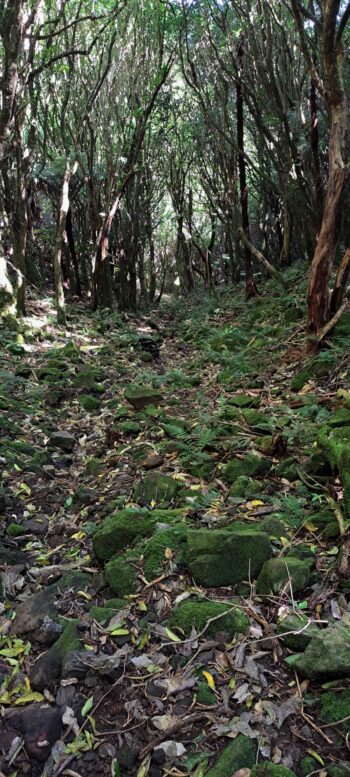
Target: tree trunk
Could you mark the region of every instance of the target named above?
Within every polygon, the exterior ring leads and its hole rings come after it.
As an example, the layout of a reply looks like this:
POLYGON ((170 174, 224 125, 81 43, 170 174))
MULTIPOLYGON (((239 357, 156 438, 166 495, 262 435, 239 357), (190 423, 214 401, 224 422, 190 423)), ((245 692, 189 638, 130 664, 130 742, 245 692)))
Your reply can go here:
POLYGON ((72 210, 70 205, 67 213, 66 220, 66 231, 68 244, 72 261, 74 273, 74 283, 75 287, 74 291, 76 295, 80 297, 82 296, 82 292, 79 274, 79 270, 74 237, 72 222, 72 210))
POLYGON ((26 262, 26 249, 28 225, 27 198, 26 183, 22 168, 22 163, 20 146, 17 146, 17 191, 15 201, 15 208, 13 220, 13 259, 17 274, 16 301, 17 316, 25 316, 26 262))
POLYGON ((283 239, 282 246, 279 259, 279 264, 282 266, 286 266, 290 264, 291 243, 292 237, 293 220, 291 211, 289 207, 287 202, 285 200, 284 204, 283 223, 283 239))
POLYGON ((325 74, 325 98, 329 106, 331 121, 329 147, 329 174, 322 222, 312 263, 308 291, 308 307, 310 332, 317 332, 326 324, 330 317, 330 302, 329 281, 333 266, 339 236, 344 196, 349 176, 349 169, 345 162, 348 117, 346 96, 342 79, 342 61, 344 54, 341 41, 337 40, 337 15, 339 10, 340 0, 325 0, 324 12, 323 54, 325 74))
MULTIPOLYGON (((237 59, 239 74, 236 87, 237 136, 239 177, 242 225, 243 230, 249 242, 250 237, 249 228, 248 191, 246 173, 246 166, 244 144, 244 105, 242 83, 241 77, 243 71, 244 49, 244 41, 242 37, 238 48, 237 59)), ((257 295, 257 290, 254 281, 251 250, 245 242, 244 247, 245 279, 247 299, 257 295)))
POLYGON ((64 234, 66 227, 66 220, 68 211, 70 206, 69 197, 69 184, 71 176, 75 172, 76 166, 71 167, 68 161, 67 161, 62 188, 60 207, 53 263, 54 264, 55 284, 55 290, 57 313, 57 321, 59 325, 66 326, 65 302, 61 263, 62 257, 62 246, 64 234))
MULTIPOLYGON (((311 81, 310 94, 311 131, 310 137, 313 162, 313 166, 315 186, 315 198, 316 220, 316 224, 317 234, 319 231, 322 223, 323 207, 323 201, 322 180, 320 163, 319 150, 318 114, 317 97, 316 87, 312 79, 311 81)), ((316 68, 316 58, 314 55, 313 61, 316 68)))
POLYGON ((114 218, 120 203, 120 197, 119 193, 116 197, 112 206, 104 221, 98 237, 95 256, 93 264, 93 273, 92 277, 93 291, 93 308, 104 307, 113 308, 113 295, 112 280, 109 263, 109 237, 114 218))

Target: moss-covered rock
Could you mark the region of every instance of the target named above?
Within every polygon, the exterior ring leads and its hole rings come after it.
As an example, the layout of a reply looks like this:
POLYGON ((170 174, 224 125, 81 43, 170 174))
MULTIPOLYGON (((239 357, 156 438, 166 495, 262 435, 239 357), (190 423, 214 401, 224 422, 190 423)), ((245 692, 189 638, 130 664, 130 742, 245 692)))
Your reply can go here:
POLYGON ((107 582, 112 591, 120 597, 135 593, 137 577, 135 568, 131 561, 126 558, 119 557, 108 562, 105 566, 105 574, 107 582))
POLYGON ((256 586, 256 590, 259 595, 268 595, 278 593, 290 584, 294 593, 302 591, 311 584, 312 576, 311 567, 313 562, 310 559, 302 560, 292 557, 276 558, 266 561, 259 575, 256 586))
POLYGON ((258 432, 267 432, 272 430, 275 426, 274 422, 272 418, 255 409, 249 408, 243 410, 242 413, 246 422, 250 427, 258 432))
POLYGON ((60 679, 63 659, 69 653, 81 649, 82 645, 78 635, 77 621, 69 621, 60 637, 48 651, 37 660, 30 670, 30 681, 33 688, 41 691, 46 688, 51 689, 55 686, 56 681, 60 679))
POLYGON ((95 555, 100 559, 107 561, 117 552, 133 544, 135 540, 150 536, 153 532, 157 518, 154 514, 147 510, 141 510, 126 509, 106 518, 100 525, 93 537, 93 547, 95 555))
POLYGON ((271 515, 265 517, 257 526, 259 530, 264 532, 270 537, 278 538, 286 536, 286 527, 282 521, 275 515, 271 515))
POLYGON ((147 580, 151 580, 155 578, 164 571, 164 561, 171 562, 172 566, 178 566, 185 563, 187 555, 187 539, 188 529, 185 524, 177 524, 170 528, 158 531, 149 539, 143 554, 144 558, 144 572, 147 580))
POLYGON ((350 763, 341 761, 337 764, 332 763, 332 764, 327 765, 327 775, 330 777, 349 777, 350 773, 350 763))
POLYGON ((246 394, 237 394, 230 398, 230 402, 234 407, 241 408, 257 408, 260 404, 261 399, 257 396, 246 394))
POLYGON ((350 426, 339 427, 332 429, 328 423, 322 426, 319 432, 318 439, 319 445, 323 450, 332 469, 339 472, 343 488, 345 506, 348 517, 350 514, 350 426))
POLYGON ((350 630, 348 626, 342 623, 338 623, 320 631, 317 635, 313 636, 304 653, 293 656, 293 664, 302 675, 312 679, 313 678, 317 679, 350 676, 350 630))
MULTIPOLYGON (((17 637, 31 634, 35 634, 36 641, 40 642, 41 630, 42 625, 47 617, 53 620, 58 620, 58 612, 55 603, 59 592, 70 590, 76 591, 83 590, 88 586, 90 580, 90 576, 84 573, 77 571, 65 572, 60 580, 49 586, 34 594, 24 601, 19 603, 16 608, 16 617, 12 624, 12 631, 17 637)), ((15 558, 12 563, 17 563, 15 558)))
POLYGON ((310 642, 313 636, 317 635, 319 630, 318 625, 309 622, 311 621, 304 615, 291 614, 282 620, 277 626, 277 633, 282 639, 282 644, 289 648, 300 651, 304 650, 310 642))
POLYGON ((295 773, 291 770, 283 765, 275 764, 272 762, 265 762, 254 765, 251 771, 250 777, 296 777, 295 773))
POLYGON ((92 606, 89 611, 89 617, 95 620, 99 623, 106 623, 110 621, 117 613, 117 609, 110 607, 106 607, 92 606))
POLYGON ((334 429, 335 428, 346 426, 350 426, 350 409, 346 408, 347 407, 342 407, 337 410, 329 419, 327 422, 330 427, 334 429))
POLYGON ((311 756, 306 756, 300 761, 299 765, 299 769, 300 777, 308 777, 311 773, 319 771, 319 763, 311 756))
POLYGON ((261 492, 262 485, 259 481, 245 475, 241 475, 233 483, 230 488, 229 495, 233 497, 250 499, 257 495, 261 492))
POLYGON ((87 412, 91 413, 98 410, 100 407, 100 400, 96 397, 92 395, 87 394, 83 394, 79 396, 79 401, 82 406, 87 412))
POLYGON ((150 505, 153 501, 160 507, 167 507, 176 502, 176 498, 181 486, 179 482, 168 476, 160 474, 156 472, 148 472, 136 486, 134 491, 133 500, 141 505, 150 505))
POLYGON ((154 405, 156 406, 162 401, 163 397, 159 390, 149 389, 144 389, 137 387, 129 386, 125 391, 124 395, 126 400, 137 410, 141 410, 148 405, 154 405))
POLYGON ((7 527, 7 532, 9 536, 14 538, 21 535, 26 533, 26 529, 22 527, 22 525, 15 523, 10 523, 7 527))
POLYGON ((224 473, 225 481, 232 485, 239 477, 244 476, 253 478, 265 475, 268 473, 272 465, 272 460, 252 454, 247 454, 242 458, 236 458, 228 462, 225 468, 224 473))
POLYGON ((275 472, 277 476, 284 478, 290 481, 293 481, 299 478, 299 468, 297 460, 293 457, 288 457, 277 464, 275 468, 275 472))
POLYGON ((272 550, 267 535, 262 532, 219 530, 209 531, 205 529, 191 530, 188 535, 188 557, 187 561, 189 570, 196 582, 208 586, 234 585, 240 582, 255 579, 261 570, 264 563, 271 555, 272 550))
POLYGON ((86 472, 88 475, 92 475, 96 476, 98 475, 103 471, 104 467, 104 462, 103 460, 93 456, 87 459, 86 466, 86 472))
POLYGON ((187 635, 189 635, 193 626, 197 632, 201 632, 210 620, 214 618, 218 619, 209 624, 205 633, 208 635, 214 635, 218 632, 227 632, 231 638, 237 633, 246 633, 249 627, 249 622, 243 611, 232 603, 222 603, 191 598, 182 602, 173 613, 170 620, 171 626, 180 629, 187 635))
POLYGON ((49 447, 57 448, 65 452, 70 453, 73 451, 75 444, 75 437, 71 433, 62 430, 52 433, 49 439, 48 443, 49 447))
POLYGON ((256 740, 251 739, 240 733, 229 745, 227 745, 213 767, 206 773, 206 777, 232 777, 236 771, 245 768, 251 769, 255 764, 257 751, 257 744, 256 740))
POLYGON ((93 537, 93 548, 97 557, 102 560, 108 560, 117 552, 131 545, 137 540, 151 536, 157 523, 166 524, 170 525, 181 519, 183 513, 179 510, 155 510, 151 511, 144 509, 126 509, 106 518, 99 526, 93 537))

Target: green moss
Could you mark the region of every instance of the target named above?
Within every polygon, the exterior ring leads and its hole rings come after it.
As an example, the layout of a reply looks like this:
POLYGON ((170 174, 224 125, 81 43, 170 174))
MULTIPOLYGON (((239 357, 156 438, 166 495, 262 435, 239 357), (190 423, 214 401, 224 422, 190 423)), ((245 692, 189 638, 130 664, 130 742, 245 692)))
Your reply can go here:
POLYGON ((267 474, 271 468, 272 462, 270 459, 259 457, 253 454, 247 454, 241 459, 236 458, 228 462, 224 471, 224 480, 230 484, 234 484, 238 477, 244 476, 253 478, 267 474))
POLYGON ((23 534, 25 534, 25 530, 21 525, 14 523, 10 523, 7 528, 7 531, 9 536, 14 538, 23 534))
POLYGON ((206 528, 188 532, 188 557, 187 561, 189 570, 197 583, 207 586, 235 585, 240 582, 255 578, 259 573, 265 561, 270 557, 272 550, 267 535, 263 532, 244 530, 239 531, 221 530, 208 531, 206 528))
POLYGON ((100 525, 93 537, 93 548, 97 557, 103 560, 108 560, 117 552, 131 545, 137 540, 151 536, 157 523, 171 524, 181 519, 183 513, 179 510, 155 510, 151 511, 144 509, 126 509, 106 518, 100 525))
MULTIPOLYGON (((350 689, 347 689, 340 692, 331 691, 323 694, 321 700, 320 714, 320 719, 328 723, 334 723, 337 721, 350 716, 350 689)), ((346 722, 345 727, 348 731, 348 722, 346 722)))
POLYGON ((126 601, 120 598, 115 598, 115 597, 106 601, 106 606, 107 608, 111 608, 118 611, 118 610, 122 609, 127 605, 126 601))
POLYGON ((265 762, 253 766, 250 777, 295 777, 295 773, 287 767, 277 764, 270 762, 265 762))
POLYGON ((300 777, 308 777, 312 773, 319 770, 319 763, 315 759, 310 756, 306 756, 300 761, 299 765, 299 769, 300 777))
POLYGON ((107 582, 113 592, 119 597, 135 593, 136 589, 136 571, 131 562, 124 558, 117 558, 108 562, 105 566, 105 574, 107 582))
POLYGON ((256 590, 259 595, 267 595, 277 593, 286 587, 287 591, 290 582, 294 594, 303 590, 311 584, 312 574, 310 568, 313 562, 308 559, 303 561, 299 559, 290 557, 284 558, 276 558, 266 561, 257 580, 256 590))
POLYGON ((236 407, 241 408, 255 408, 259 407, 260 403, 260 398, 257 396, 253 396, 246 394, 238 394, 230 398, 230 404, 236 407))
POLYGON ((110 607, 106 607, 92 606, 89 611, 89 617, 95 620, 99 623, 105 623, 110 621, 116 614, 117 610, 110 607))
POLYGON ((261 412, 255 409, 243 409, 242 413, 246 422, 249 426, 257 431, 263 432, 272 430, 274 428, 274 424, 273 420, 265 415, 261 412))
POLYGON ((152 534, 156 520, 153 514, 146 510, 139 510, 125 509, 105 519, 100 525, 93 537, 93 546, 94 552, 99 559, 108 560, 117 552, 133 544, 135 540, 149 536, 152 534))
POLYGON ((207 706, 216 705, 217 701, 215 694, 209 687, 206 681, 202 681, 199 685, 196 694, 196 699, 199 704, 207 706))
POLYGON ((241 734, 240 734, 228 745, 227 745, 213 767, 206 773, 206 777, 232 777, 236 771, 243 768, 247 768, 251 769, 255 765, 257 750, 257 745, 256 740, 251 739, 241 734))
POLYGON ((99 409, 100 407, 100 400, 95 397, 91 395, 85 394, 79 396, 79 401, 83 408, 88 412, 93 412, 99 409))
POLYGON ((259 481, 245 475, 241 475, 235 480, 230 489, 229 495, 233 497, 250 499, 252 498, 261 492, 262 485, 259 481))
POLYGON ((293 481, 299 478, 298 464, 297 460, 293 457, 289 457, 284 460, 278 463, 275 469, 276 476, 282 477, 290 481, 293 481))
POLYGON ((172 550, 171 563, 178 566, 186 562, 187 550, 187 539, 188 529, 185 524, 179 524, 162 531, 158 531, 148 540, 144 553, 144 572, 147 580, 151 580, 155 578, 163 572, 166 559, 166 550, 172 550))
POLYGON ((105 465, 105 462, 101 459, 94 457, 90 457, 87 459, 86 466, 86 473, 89 475, 96 475, 100 474, 103 470, 105 465))
POLYGON ((158 405, 162 401, 163 397, 161 393, 157 390, 151 389, 142 389, 138 387, 132 386, 126 389, 124 395, 126 400, 137 410, 141 410, 148 405, 158 405))
POLYGON ((282 620, 277 627, 277 634, 282 638, 281 643, 283 645, 294 650, 301 651, 305 649, 310 642, 313 636, 318 633, 318 628, 316 624, 312 624, 306 616, 302 614, 291 614, 282 620))
POLYGON ((338 409, 330 418, 328 421, 328 425, 332 428, 334 428, 346 426, 350 426, 350 410, 344 407, 338 409))
POLYGON ((140 433, 141 429, 141 426, 138 422, 126 420, 121 422, 118 425, 119 430, 125 435, 136 436, 140 433))
POLYGON ((186 600, 179 605, 172 615, 170 621, 171 626, 181 629, 186 635, 190 634, 193 626, 198 633, 205 627, 209 620, 216 617, 216 621, 210 623, 205 633, 213 636, 218 632, 226 632, 232 637, 237 633, 246 633, 249 626, 249 622, 243 611, 238 607, 234 607, 234 603, 222 603, 191 598, 191 600, 186 600), (218 619, 217 616, 223 616, 218 619))
POLYGON ((138 483, 135 489, 133 498, 135 502, 150 505, 152 501, 161 507, 167 507, 176 501, 176 497, 181 487, 179 482, 170 477, 154 472, 150 472, 138 483))
POLYGON ((338 764, 333 764, 327 765, 327 774, 330 777, 349 777, 350 773, 350 763, 346 762, 341 762, 338 764))

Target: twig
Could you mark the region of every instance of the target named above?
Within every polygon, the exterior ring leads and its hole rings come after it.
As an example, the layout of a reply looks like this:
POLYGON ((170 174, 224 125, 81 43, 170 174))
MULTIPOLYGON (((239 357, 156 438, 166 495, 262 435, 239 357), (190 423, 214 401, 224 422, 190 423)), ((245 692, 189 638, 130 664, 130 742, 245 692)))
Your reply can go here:
POLYGON ((161 733, 158 737, 143 748, 139 753, 139 757, 142 759, 152 751, 156 747, 163 742, 165 738, 171 737, 180 730, 186 725, 190 725, 204 718, 208 717, 209 712, 203 711, 202 712, 194 713, 177 721, 170 727, 165 731, 161 732, 161 733))
POLYGON ((350 720, 350 715, 347 716, 341 719, 331 723, 321 725, 320 727, 321 729, 329 727, 335 727, 341 724, 350 720))

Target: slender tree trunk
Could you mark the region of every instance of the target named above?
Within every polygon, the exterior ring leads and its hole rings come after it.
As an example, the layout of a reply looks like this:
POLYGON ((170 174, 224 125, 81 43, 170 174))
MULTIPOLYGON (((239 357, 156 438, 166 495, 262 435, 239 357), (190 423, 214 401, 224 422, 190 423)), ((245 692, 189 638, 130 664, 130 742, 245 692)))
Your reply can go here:
POLYGON ((109 238, 114 218, 120 205, 120 196, 118 193, 111 208, 105 219, 99 234, 97 241, 96 251, 93 266, 93 274, 92 278, 93 288, 93 308, 102 307, 113 308, 113 295, 112 280, 109 263, 109 238))
POLYGON ((78 263, 75 245, 75 243, 72 222, 72 210, 70 205, 67 213, 66 220, 66 231, 68 244, 72 261, 74 273, 75 293, 80 297, 82 296, 82 292, 80 280, 78 263))
MULTIPOLYGON (((238 48, 237 59, 239 74, 236 87, 237 138, 239 175, 242 227, 248 241, 250 237, 249 226, 248 195, 248 190, 246 174, 246 167, 244 141, 244 102, 241 76, 243 71, 244 51, 244 41, 242 37, 238 48)), ((251 250, 246 242, 244 248, 245 275, 246 287, 246 296, 249 298, 257 295, 257 290, 254 281, 251 250)))
POLYGON ((283 221, 283 239, 282 246, 279 259, 279 263, 282 267, 290 264, 290 257, 292 236, 293 226, 293 220, 292 213, 289 207, 287 202, 285 200, 284 204, 283 221))
MULTIPOLYGON (((322 224, 323 206, 323 192, 321 171, 319 151, 318 113, 317 98, 316 86, 311 79, 310 96, 311 130, 310 136, 313 164, 315 187, 316 228, 318 233, 322 224)), ((314 55, 313 61, 316 68, 316 58, 314 55)))
POLYGON ((70 206, 69 197, 69 184, 71 177, 77 166, 72 167, 67 160, 62 189, 59 216, 56 237, 54 256, 53 262, 54 266, 55 282, 55 290, 57 313, 57 320, 59 325, 66 326, 65 301, 61 262, 62 258, 62 246, 64 234, 66 227, 66 220, 68 211, 70 206))

